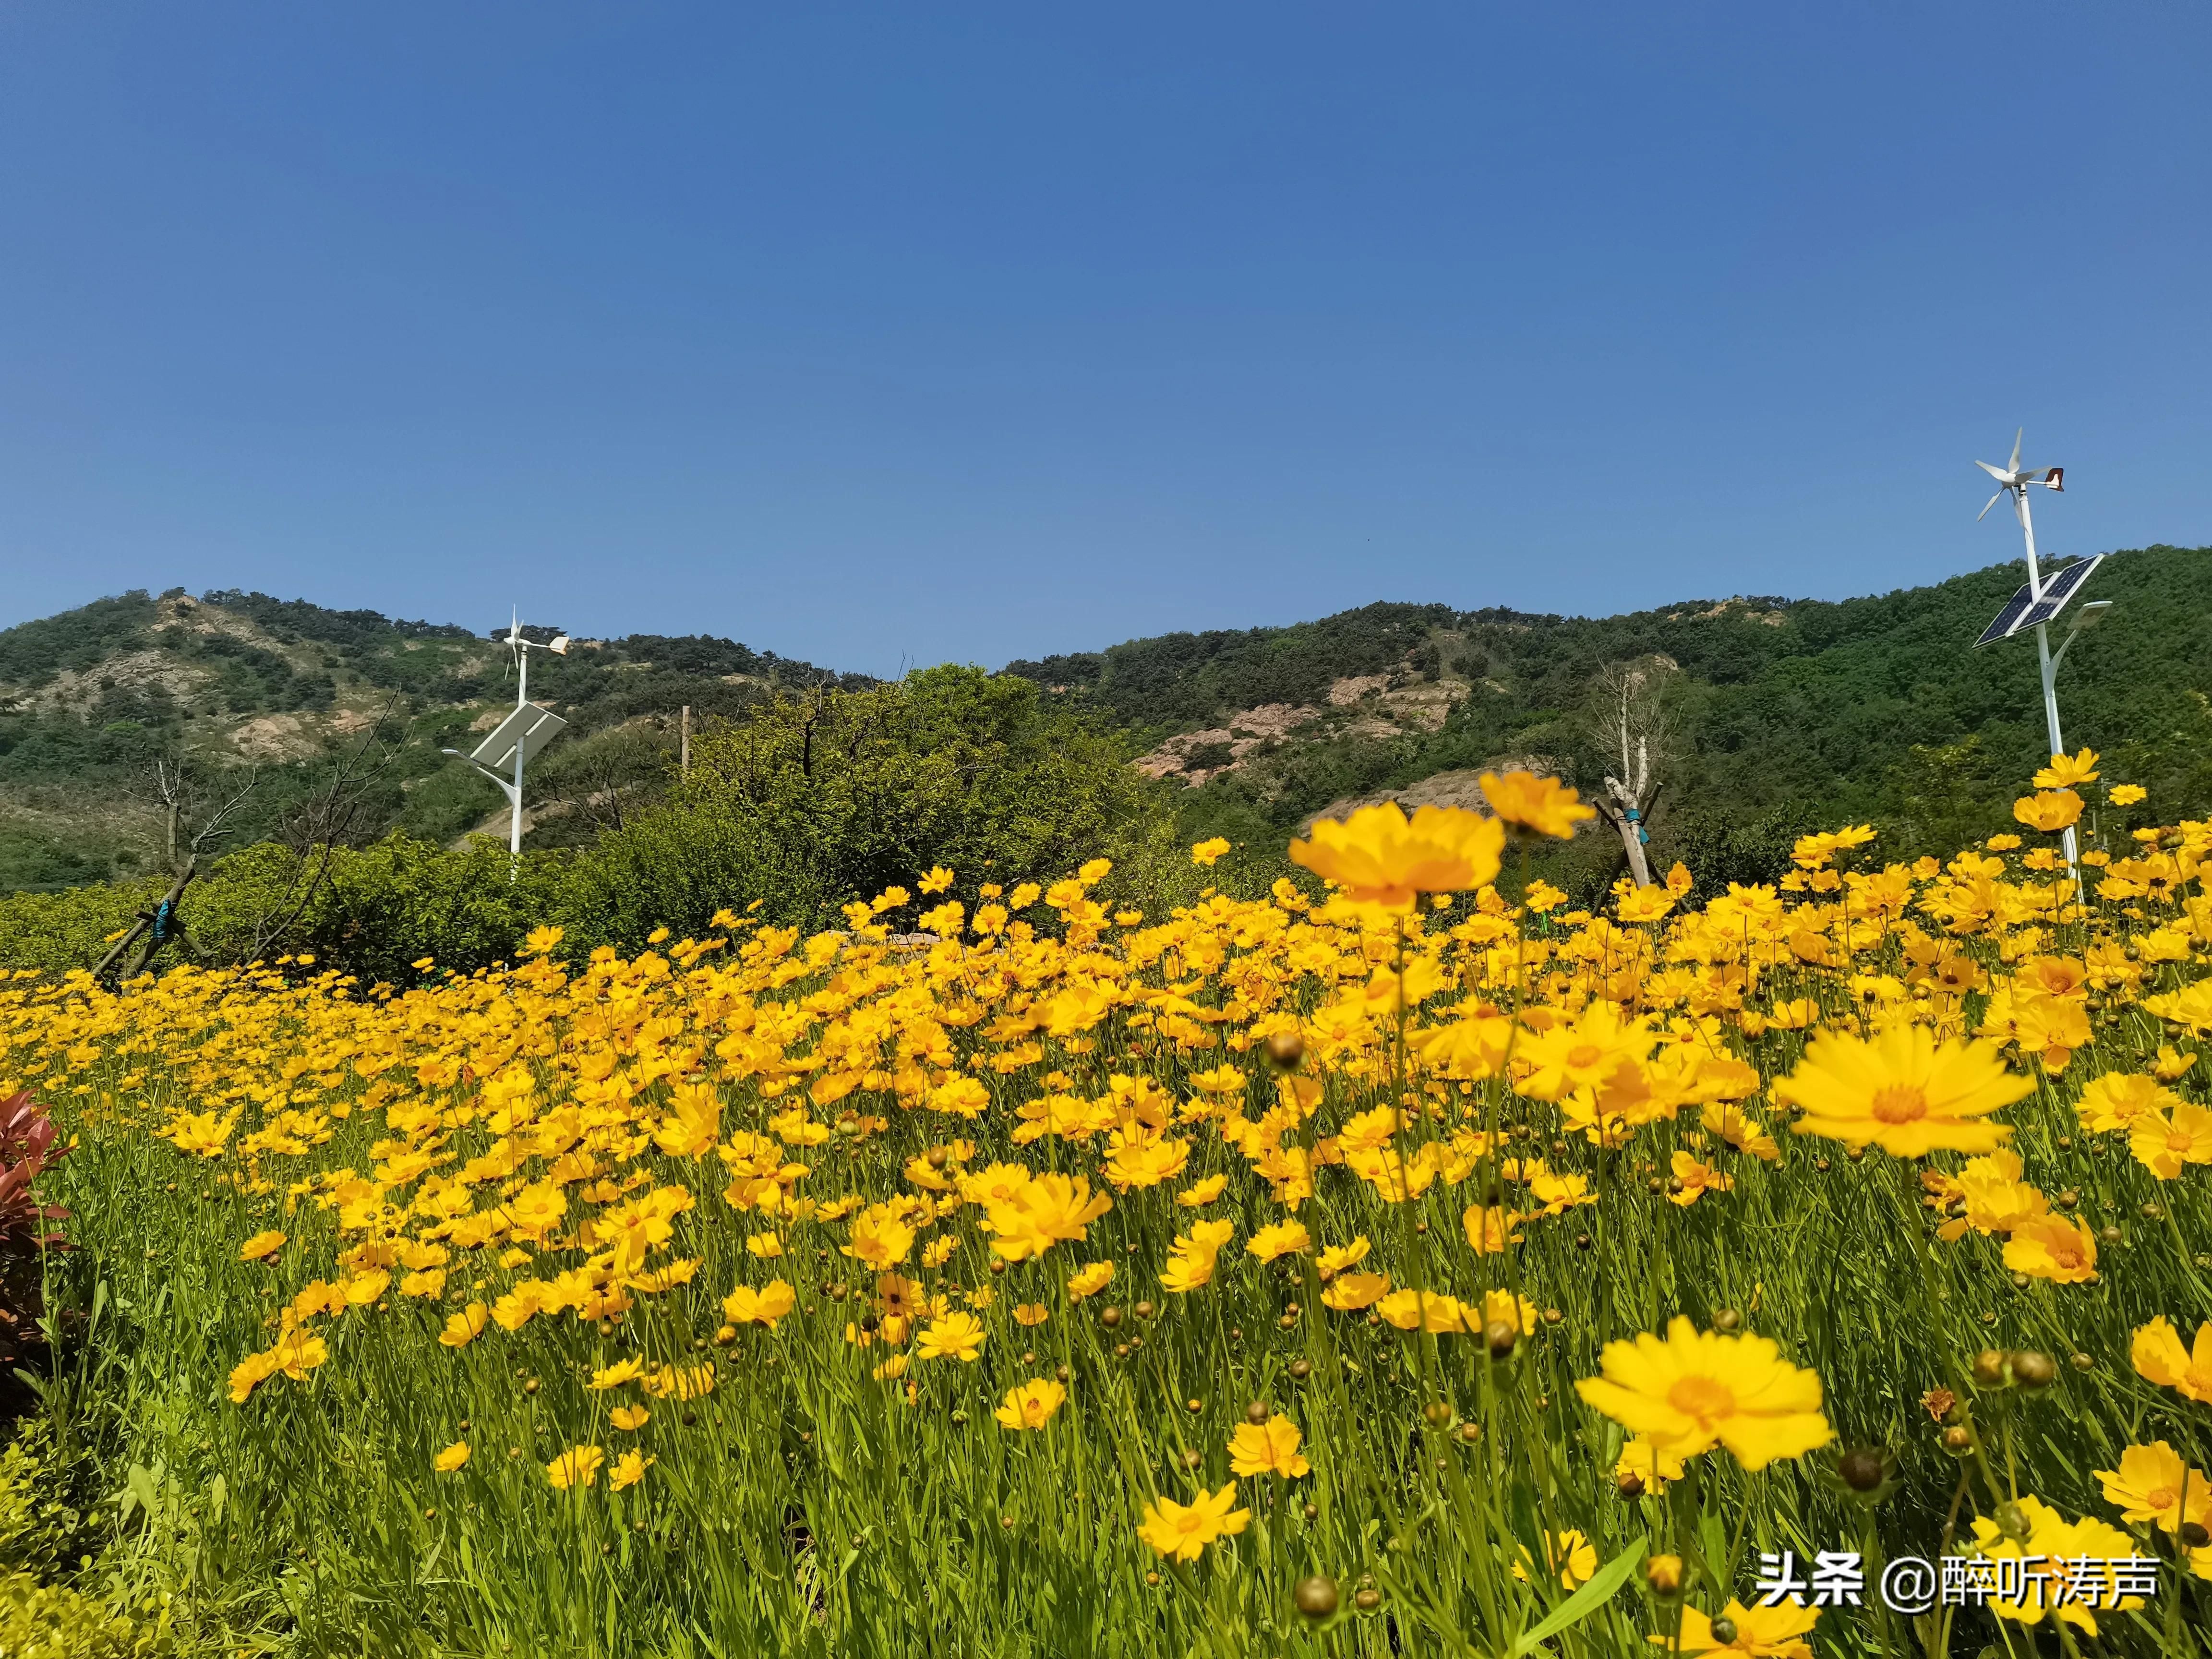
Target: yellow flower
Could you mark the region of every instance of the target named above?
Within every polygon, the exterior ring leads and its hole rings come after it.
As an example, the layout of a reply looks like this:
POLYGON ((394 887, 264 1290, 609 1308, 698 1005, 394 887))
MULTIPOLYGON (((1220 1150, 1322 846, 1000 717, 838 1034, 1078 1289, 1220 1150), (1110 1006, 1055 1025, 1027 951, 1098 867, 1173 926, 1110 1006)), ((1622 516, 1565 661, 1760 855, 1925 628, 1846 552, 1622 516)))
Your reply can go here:
POLYGON ((1210 1283, 1218 1254, 1235 1235, 1233 1222, 1201 1220, 1196 1223, 1189 1233, 1177 1236, 1169 1261, 1159 1278, 1164 1289, 1181 1294, 1210 1283))
POLYGON ((2139 803, 2146 798, 2147 791, 2140 786, 2130 784, 2112 786, 2107 797, 2113 805, 2124 807, 2139 803))
POLYGON ((2060 788, 2020 799, 2014 802, 2014 816, 2021 823, 2046 833, 2054 833, 2069 827, 2078 821, 2085 806, 2081 796, 2070 788, 2060 788))
POLYGON ((1869 1039, 1834 1030, 1823 1030, 1812 1040, 1798 1066, 1773 1091, 1777 1099, 1797 1103, 1806 1113, 1795 1129, 1856 1145, 1874 1145, 1897 1157, 1918 1157, 1938 1148, 1978 1153, 1992 1151, 2011 1133, 2008 1127, 1978 1121, 2034 1091, 2033 1080, 2007 1073, 1997 1045, 1984 1041, 1936 1040, 1926 1026, 1894 1024, 1869 1039))
POLYGON ((1364 1234, 1357 1236, 1349 1245, 1325 1249, 1316 1259, 1316 1271, 1321 1278, 1326 1280, 1364 1261, 1370 1252, 1371 1242, 1364 1234))
POLYGON ((643 1428, 650 1419, 651 1413, 648 1408, 640 1406, 617 1407, 610 1413, 610 1419, 615 1428, 626 1432, 634 1432, 643 1428))
POLYGON ((1301 1222, 1291 1221, 1271 1224, 1261 1229, 1247 1241, 1247 1252, 1264 1262, 1272 1261, 1286 1254, 1303 1254, 1310 1248, 1311 1240, 1307 1229, 1301 1222))
MULTIPOLYGON (((1580 1529, 1568 1528, 1555 1536, 1547 1531, 1543 1536, 1547 1568, 1556 1572, 1562 1586, 1572 1589, 1587 1582, 1595 1572, 1598 1563, 1597 1550, 1580 1529)), ((1528 1553, 1524 1546, 1512 1568, 1513 1577, 1523 1582, 1528 1581, 1528 1553)))
POLYGON ((2199 1324, 2191 1350, 2185 1350, 2176 1328, 2163 1315, 2136 1332, 2131 1345, 2131 1362, 2138 1373, 2156 1385, 2172 1388, 2191 1400, 2212 1405, 2212 1321, 2199 1324))
POLYGON ((1065 1401, 1067 1391, 1062 1384, 1052 1380, 1034 1380, 1009 1389, 994 1416, 1006 1428, 1019 1431, 1040 1431, 1065 1401))
POLYGON ((442 1449, 434 1455, 433 1467, 436 1473, 447 1474, 457 1472, 468 1462, 471 1455, 471 1447, 466 1440, 456 1442, 442 1449))
POLYGON ((2169 1121, 2154 1116, 2140 1120, 2130 1128, 2130 1145, 2133 1156, 2162 1182, 2179 1177, 2185 1164, 2212 1163, 2212 1111, 2191 1103, 2176 1104, 2169 1121))
POLYGON ((549 1481, 556 1490, 564 1491, 579 1485, 587 1487, 592 1486, 605 1462, 605 1452, 597 1446, 577 1445, 546 1465, 549 1481))
POLYGON ((1013 1262, 1042 1255, 1056 1243, 1083 1243, 1090 1222, 1112 1209, 1112 1199, 1103 1192, 1093 1197, 1088 1180, 1059 1174, 1047 1174, 1023 1182, 1005 1199, 988 1203, 986 1212, 995 1255, 1013 1262))
POLYGON ((1663 1493, 1668 1485, 1684 1477, 1685 1468, 1683 1457, 1663 1452, 1649 1438, 1639 1437, 1627 1442, 1615 1464, 1615 1479, 1632 1476, 1641 1484, 1644 1492, 1655 1496, 1663 1493))
POLYGON ((240 1250, 240 1259, 247 1261, 259 1261, 272 1255, 286 1243, 286 1236, 280 1231, 266 1231, 255 1235, 242 1244, 240 1250))
POLYGON ((1114 1278, 1115 1264, 1109 1261, 1099 1261, 1086 1266, 1070 1276, 1066 1282, 1066 1290, 1071 1301, 1080 1301, 1105 1289, 1114 1278))
POLYGON ((486 1304, 479 1301, 471 1303, 466 1308, 450 1316, 439 1339, 441 1345, 455 1348, 464 1347, 481 1334, 489 1319, 489 1310, 486 1304))
POLYGON ((1138 1535, 1162 1556, 1188 1562, 1197 1559, 1206 1546, 1222 1537, 1240 1534, 1250 1522, 1251 1510, 1233 1509, 1237 1489, 1233 1481, 1212 1493, 1201 1490, 1194 1502, 1186 1506, 1162 1498, 1146 1504, 1138 1535))
POLYGON ((1421 806, 1409 821, 1395 802, 1357 810, 1347 822, 1323 819, 1314 823, 1310 841, 1292 841, 1288 852, 1291 860, 1338 885, 1353 906, 1380 916, 1413 914, 1421 893, 1462 890, 1484 886, 1494 879, 1499 869, 1504 833, 1502 823, 1461 808, 1421 806))
POLYGON ((643 1360, 634 1356, 611 1366, 597 1369, 586 1386, 592 1391, 606 1391, 621 1386, 640 1376, 645 1369, 643 1360))
POLYGON ((909 1356, 902 1352, 895 1355, 872 1368, 872 1379, 878 1382, 896 1379, 904 1374, 909 1365, 909 1356))
POLYGON ((1673 1178, 1668 1193, 1669 1201, 1683 1207, 1690 1206, 1706 1191, 1725 1192, 1733 1189, 1734 1177, 1716 1171, 1686 1152, 1676 1151, 1671 1155, 1670 1166, 1673 1178))
POLYGON ((1463 1229, 1470 1246, 1479 1254, 1490 1255, 1502 1254, 1509 1244, 1520 1242, 1520 1235, 1512 1230, 1518 1221, 1498 1206, 1469 1206, 1463 1215, 1463 1229))
POLYGON ((1994 1518, 1977 1516, 1972 1524, 1981 1556, 1997 1560, 2020 1557, 2031 1564, 2057 1559, 2067 1562, 2066 1583, 2080 1598, 2068 1601, 2049 1594, 2044 1583, 2031 1575, 2022 1600, 1988 1601, 1989 1609, 2000 1617, 2027 1624, 2040 1623, 2048 1614, 2094 1635, 2098 1628, 2090 1607, 2126 1609, 2142 1606, 2140 1596, 2117 1597, 2112 1561, 2135 1556, 2134 1541, 2117 1528, 2091 1516, 2072 1522, 2036 1497, 2023 1493, 2014 1502, 2029 1525, 2025 1540, 2007 1534, 1994 1518))
POLYGON ((1482 1327, 1479 1317, 1455 1297, 1441 1293, 1419 1291, 1408 1288, 1392 1292, 1375 1303, 1375 1310, 1385 1322, 1401 1330, 1424 1329, 1433 1334, 1478 1334, 1482 1327))
POLYGON ((1227 1179, 1226 1175, 1218 1174, 1204 1178, 1177 1194, 1176 1201, 1180 1207, 1198 1208, 1218 1200, 1225 1188, 1227 1179))
POLYGON ((2015 1231, 2002 1249, 2003 1265, 2014 1272, 2066 1285, 2095 1280, 2097 1253, 2094 1235, 2086 1223, 2049 1213, 2026 1223, 2015 1231))
MULTIPOLYGON (((1751 1656, 1755 1659, 1814 1659, 1814 1650, 1798 1638, 1813 1628, 1819 1616, 1819 1608, 1798 1607, 1785 1601, 1772 1607, 1747 1607, 1732 1598, 1721 1616, 1734 1625, 1736 1633, 1731 1641, 1723 1644, 1713 1636, 1713 1620, 1694 1607, 1683 1607, 1678 1647, 1674 1650, 1683 1655, 1720 1653, 1751 1656)), ((1666 1646, 1668 1638, 1655 1633, 1646 1638, 1648 1643, 1666 1646)))
POLYGON ((1796 1457, 1830 1442, 1833 1432, 1821 1409, 1823 1390, 1817 1373, 1790 1364, 1770 1338, 1698 1331, 1687 1317, 1676 1316, 1663 1340, 1650 1334, 1607 1343, 1601 1353, 1601 1377, 1577 1381, 1576 1388, 1585 1402, 1650 1442, 1662 1453, 1685 1458, 1724 1444, 1747 1469, 1757 1470, 1778 1459, 1796 1457))
POLYGON ((1346 1273, 1334 1279, 1322 1291, 1323 1305, 1338 1311, 1354 1311, 1373 1305, 1389 1291, 1390 1282, 1388 1274, 1361 1273, 1346 1273))
POLYGON ((1049 1310, 1042 1303, 1015 1304, 1012 1310, 1016 1322, 1024 1327, 1033 1327, 1046 1322, 1049 1316, 1049 1310))
POLYGON ((2094 1079, 2084 1089, 2075 1109, 2084 1128, 2100 1133, 2130 1130, 2141 1121, 2158 1118, 2164 1110, 2181 1103, 2181 1097, 2151 1078, 2136 1073, 2108 1073, 2094 1079))
POLYGON ((2031 781, 2039 791, 2063 789, 2096 781, 2100 776, 2098 755, 2094 750, 2085 748, 2071 757, 2063 754, 2052 754, 2047 765, 2037 771, 2031 781))
POLYGON ((562 927, 548 925, 539 927, 530 931, 526 938, 525 949, 526 954, 536 956, 548 955, 561 943, 565 933, 562 927))
POLYGON ((643 1479, 646 1470, 658 1459, 646 1456, 635 1449, 623 1452, 609 1474, 611 1490, 622 1490, 635 1485, 643 1479))
POLYGON ((760 1323, 773 1330, 781 1317, 790 1314, 796 1302, 794 1287, 779 1277, 757 1291, 740 1285, 722 1300, 722 1310, 726 1319, 732 1324, 760 1323))
POLYGON ((2162 1439, 2147 1446, 2132 1445, 2123 1450, 2118 1469, 2095 1471, 2106 1500, 2121 1509, 2123 1520, 2131 1522, 2148 1521, 2169 1531, 2178 1531, 2183 1524, 2185 1501, 2189 1519, 2212 1513, 2212 1486, 2204 1473, 2191 1467, 2162 1439))
POLYGON ((1246 1477, 1271 1474, 1290 1480, 1308 1474, 1310 1464, 1298 1451, 1302 1436, 1295 1423, 1278 1413, 1264 1425, 1243 1424, 1235 1430, 1229 1443, 1231 1467, 1235 1474, 1246 1477))
POLYGON ((1561 785, 1556 779, 1518 769, 1502 775, 1484 772, 1478 783, 1498 819, 1537 833, 1562 839, 1571 837, 1577 823, 1595 818, 1595 809, 1581 803, 1577 789, 1561 785))
POLYGON ((1224 838, 1215 836, 1194 844, 1190 851, 1193 864, 1202 867, 1210 866, 1231 849, 1231 843, 1224 838))
POLYGON ((842 1253, 878 1270, 888 1268, 903 1261, 910 1252, 915 1237, 914 1228, 900 1218, 896 1205, 881 1203, 866 1207, 854 1221, 850 1243, 840 1248, 842 1253))
POLYGON ((985 1328, 971 1314, 956 1311, 933 1321, 921 1330, 915 1350, 921 1358, 930 1358, 950 1357, 970 1363, 978 1358, 986 1338, 985 1328))

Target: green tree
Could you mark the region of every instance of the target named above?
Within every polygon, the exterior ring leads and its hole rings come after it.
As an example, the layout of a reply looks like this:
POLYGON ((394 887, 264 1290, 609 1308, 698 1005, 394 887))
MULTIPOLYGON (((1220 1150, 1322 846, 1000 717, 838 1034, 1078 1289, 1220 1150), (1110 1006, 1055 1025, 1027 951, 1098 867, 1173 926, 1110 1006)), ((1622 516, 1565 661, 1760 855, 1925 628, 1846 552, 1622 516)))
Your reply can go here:
POLYGON ((1115 859, 1124 891, 1173 869, 1173 823, 1158 789, 1132 769, 1123 741, 1043 696, 1030 681, 951 665, 918 672, 896 685, 777 695, 745 718, 713 726, 694 739, 692 771, 665 803, 605 833, 577 864, 564 919, 575 936, 634 944, 656 926, 700 931, 717 909, 759 904, 766 918, 813 926, 833 920, 837 907, 945 865, 961 876, 963 893, 984 882, 1048 881, 1096 855, 1115 859))

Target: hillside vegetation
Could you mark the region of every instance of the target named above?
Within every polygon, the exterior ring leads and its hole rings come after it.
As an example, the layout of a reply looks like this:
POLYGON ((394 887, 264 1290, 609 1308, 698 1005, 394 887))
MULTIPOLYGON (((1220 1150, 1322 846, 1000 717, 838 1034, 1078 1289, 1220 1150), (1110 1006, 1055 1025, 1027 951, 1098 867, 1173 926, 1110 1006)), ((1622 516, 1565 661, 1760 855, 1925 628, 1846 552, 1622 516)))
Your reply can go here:
MULTIPOLYGON (((1385 603, 1286 628, 1170 635, 910 684, 911 694, 711 636, 593 641, 533 663, 532 692, 571 723, 531 773, 526 902, 498 860, 461 850, 471 830, 505 836, 505 806, 489 784, 441 753, 496 720, 513 695, 505 649, 468 629, 237 592, 129 594, 0 633, 0 891, 76 890, 65 902, 0 905, 5 960, 50 967, 79 957, 164 886, 170 862, 157 767, 183 779, 182 840, 247 781, 253 787, 207 851, 257 850, 194 891, 195 928, 209 948, 252 949, 302 878, 300 852, 319 832, 349 848, 285 939, 380 976, 427 952, 450 964, 510 953, 529 904, 562 918, 574 940, 636 946, 656 924, 696 930, 722 904, 759 898, 784 921, 810 926, 939 856, 1023 881, 1081 859, 1088 836, 1142 887, 1173 835, 1233 843, 1214 875, 1224 890, 1255 896, 1290 870, 1281 848, 1314 815, 1385 797, 1471 804, 1480 769, 1522 763, 1597 793, 1607 775, 1595 688, 1608 670, 1638 664, 1652 690, 1660 797, 1650 819, 1656 868, 1686 863, 1703 891, 1777 875, 1796 835, 1844 822, 1874 822, 1893 856, 1960 846, 2004 825, 2014 781, 2045 753, 2032 641, 1971 646, 2021 576, 2014 562, 1918 588, 1837 603, 1735 598, 1596 619, 1385 603), (675 778, 676 714, 690 704, 703 772, 688 790, 675 778)), ((2094 746, 2177 816, 2212 805, 2212 550, 2159 547, 2112 556, 2087 594, 2117 602, 2112 623, 2079 642, 2061 681, 2069 747, 2094 746)), ((1538 857, 1531 870, 1590 905, 1622 871, 1620 841, 1601 826, 1538 857)))
MULTIPOLYGON (((1152 746, 1146 769, 1185 784, 1180 812, 1193 834, 1222 832, 1258 857, 1275 858, 1284 832, 1330 805, 1407 790, 1440 774, 1525 758, 1592 792, 1606 775, 1591 729, 1593 683, 1608 665, 1657 658, 1668 709, 1668 787, 1652 830, 1662 860, 1683 856, 1705 881, 1773 873, 1797 832, 1849 820, 1880 822, 1893 850, 1936 851, 1999 828, 2008 811, 2013 781, 2046 751, 2032 637, 1974 650, 1972 643, 2025 576, 2017 561, 1931 585, 1838 603, 1771 599, 1699 601, 1601 619, 1384 603, 1290 628, 1164 635, 1086 653, 1008 665, 1072 702, 1103 711, 1152 746)), ((2212 550, 2160 546, 2112 556, 2085 592, 2116 603, 2109 623, 2081 641, 2063 666, 2059 694, 2069 747, 2094 746, 2179 812, 2211 802, 2212 550)), ((1594 836, 1562 867, 1586 897, 1618 873, 1619 848, 1594 836)))

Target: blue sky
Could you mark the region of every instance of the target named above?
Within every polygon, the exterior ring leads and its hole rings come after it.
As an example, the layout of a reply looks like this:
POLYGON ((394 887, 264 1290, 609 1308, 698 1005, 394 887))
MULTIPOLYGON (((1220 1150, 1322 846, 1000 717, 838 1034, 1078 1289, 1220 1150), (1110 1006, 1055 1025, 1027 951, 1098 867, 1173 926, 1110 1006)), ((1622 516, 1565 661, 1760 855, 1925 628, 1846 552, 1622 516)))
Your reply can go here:
POLYGON ((1838 596, 1923 581, 2018 554, 1971 465, 2028 428, 2028 459, 2068 466, 2068 493, 2037 504, 2051 550, 2211 541, 2212 11, 2201 7, 1224 5, 4 5, 0 26, 0 625, 132 586, 234 586, 487 626, 510 604, 582 633, 709 631, 844 668, 1034 655, 1168 630, 1286 622, 1384 598, 1599 613, 1733 592, 1838 596))

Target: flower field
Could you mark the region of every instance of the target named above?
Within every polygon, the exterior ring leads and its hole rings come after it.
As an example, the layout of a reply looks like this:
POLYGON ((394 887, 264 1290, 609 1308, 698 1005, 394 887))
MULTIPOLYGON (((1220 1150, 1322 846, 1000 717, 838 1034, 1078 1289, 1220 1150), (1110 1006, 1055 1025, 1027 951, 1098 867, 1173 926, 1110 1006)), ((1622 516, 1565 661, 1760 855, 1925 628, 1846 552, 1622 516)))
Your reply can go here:
POLYGON ((2087 755, 2053 757, 2006 834, 1944 861, 1889 862, 1864 829, 1808 837, 1779 885, 1695 893, 1686 871, 1586 915, 1515 868, 1523 848, 1589 815, 1571 791, 1520 773, 1484 781, 1495 814, 1370 808, 1291 848, 1316 884, 1141 915, 1102 901, 1105 867, 1005 890, 936 869, 811 939, 724 913, 714 934, 568 961, 548 928, 514 966, 371 988, 294 961, 98 988, 84 975, 0 982, 0 1097, 31 1090, 76 1143, 40 1182, 71 1249, 44 1255, 55 1345, 33 1407, 60 1442, 96 1438, 114 1474, 108 1571, 169 1596, 172 1639, 208 1654, 2203 1654, 2212 1622, 2212 823, 2160 827, 2087 755))

